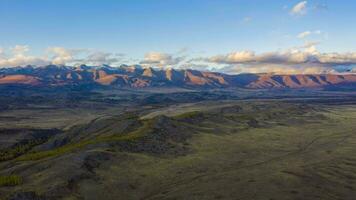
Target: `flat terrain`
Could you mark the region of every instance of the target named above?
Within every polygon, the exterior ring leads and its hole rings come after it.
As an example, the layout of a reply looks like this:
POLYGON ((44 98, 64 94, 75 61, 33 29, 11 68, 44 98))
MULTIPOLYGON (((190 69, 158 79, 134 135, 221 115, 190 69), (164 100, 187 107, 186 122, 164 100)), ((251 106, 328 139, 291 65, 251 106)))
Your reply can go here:
MULTIPOLYGON (((336 93, 331 101, 331 93, 317 96, 313 95, 304 97, 244 98, 230 97, 226 99, 222 98, 227 93, 221 92, 205 93, 173 93, 158 94, 147 91, 135 93, 127 91, 123 94, 112 91, 104 91, 62 108, 63 102, 69 102, 64 98, 58 98, 59 102, 47 102, 43 108, 28 106, 19 108, 13 103, 11 107, 0 112, 1 127, 0 132, 0 199, 181 199, 331 199, 354 199, 356 186, 356 105, 352 97, 336 93), (116 99, 127 99, 120 102, 116 99)), ((247 97, 252 94, 240 92, 247 97)))

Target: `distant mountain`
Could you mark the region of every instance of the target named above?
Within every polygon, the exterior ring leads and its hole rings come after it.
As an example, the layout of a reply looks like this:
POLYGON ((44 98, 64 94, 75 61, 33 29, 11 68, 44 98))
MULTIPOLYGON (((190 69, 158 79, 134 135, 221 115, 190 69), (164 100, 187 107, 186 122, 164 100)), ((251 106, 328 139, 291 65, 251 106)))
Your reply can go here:
POLYGON ((214 72, 210 72, 186 69, 186 70, 145 68, 138 65, 132 66, 123 66, 116 68, 105 65, 100 67, 82 65, 71 67, 67 66, 50 65, 43 67, 35 67, 31 66, 10 68, 0 68, 0 85, 27 85, 37 87, 52 86, 91 85, 119 87, 141 88, 146 87, 184 87, 215 88, 236 87, 256 89, 289 88, 335 88, 346 85, 353 88, 356 84, 356 74, 314 74, 306 75, 302 74, 290 75, 258 74, 243 74, 233 75, 214 72))

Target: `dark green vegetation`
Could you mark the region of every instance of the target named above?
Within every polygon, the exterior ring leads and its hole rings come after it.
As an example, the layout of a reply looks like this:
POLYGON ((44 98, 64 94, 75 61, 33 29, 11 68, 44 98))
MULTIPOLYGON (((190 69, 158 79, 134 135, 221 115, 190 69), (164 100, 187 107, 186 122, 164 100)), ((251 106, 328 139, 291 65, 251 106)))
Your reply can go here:
POLYGON ((46 130, 40 129, 0 129, 0 133, 3 135, 2 139, 3 139, 0 143, 1 147, 0 154, 0 161, 5 161, 14 159, 24 154, 36 146, 44 143, 51 137, 60 132, 59 130, 55 129, 46 130))
POLYGON ((159 92, 150 90, 133 91, 129 90, 100 90, 90 91, 84 88, 69 91, 32 90, 5 90, 1 99, 4 103, 0 115, 0 199, 162 199, 344 199, 353 199, 356 194, 356 103, 354 93, 316 91, 281 91, 217 90, 204 91, 163 89, 159 92))
POLYGON ((11 175, 9 176, 0 176, 0 186, 14 186, 18 185, 22 183, 22 181, 21 177, 15 175, 11 175))

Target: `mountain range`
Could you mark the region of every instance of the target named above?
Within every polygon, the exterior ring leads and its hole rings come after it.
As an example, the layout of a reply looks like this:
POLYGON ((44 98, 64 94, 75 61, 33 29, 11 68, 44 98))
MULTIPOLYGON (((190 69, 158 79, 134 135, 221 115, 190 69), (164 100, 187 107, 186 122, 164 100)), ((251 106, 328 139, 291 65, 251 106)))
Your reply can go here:
POLYGON ((0 68, 0 85, 24 85, 36 87, 49 87, 79 85, 91 85, 95 86, 140 88, 151 87, 183 87, 216 88, 235 87, 255 89, 268 89, 299 88, 319 88, 343 86, 351 86, 356 88, 356 74, 297 74, 289 75, 267 74, 227 74, 214 72, 185 69, 178 70, 171 68, 165 69, 145 68, 139 65, 114 67, 106 65, 98 67, 82 65, 73 67, 69 66, 49 65, 42 67, 38 67, 28 66, 24 67, 4 68, 0 68))

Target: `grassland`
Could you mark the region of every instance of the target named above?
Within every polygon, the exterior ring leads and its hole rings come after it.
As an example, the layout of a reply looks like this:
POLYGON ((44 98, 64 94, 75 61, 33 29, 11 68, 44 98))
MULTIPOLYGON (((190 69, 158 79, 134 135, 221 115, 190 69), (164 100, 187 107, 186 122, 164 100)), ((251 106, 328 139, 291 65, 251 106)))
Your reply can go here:
POLYGON ((329 107, 319 113, 326 117, 309 121, 298 121, 298 117, 290 124, 281 123, 276 126, 267 126, 242 130, 238 127, 228 126, 221 126, 221 122, 217 123, 218 130, 211 127, 215 126, 209 122, 202 133, 194 136, 189 142, 194 153, 181 157, 164 159, 140 154, 124 154, 129 158, 123 163, 115 159, 101 166, 96 172, 100 180, 108 180, 97 186, 94 180, 87 179, 79 184, 79 193, 84 195, 85 200, 99 198, 97 194, 106 199, 115 199, 115 197, 121 197, 125 199, 353 199, 356 182, 356 150, 355 145, 356 139, 355 124, 353 123, 356 119, 356 107, 352 106, 345 107, 329 107), (112 174, 120 174, 120 176, 112 176, 112 174), (234 128, 240 131, 233 132, 234 128))
POLYGON ((16 175, 12 175, 8 176, 0 176, 0 186, 13 186, 20 185, 22 182, 22 178, 16 175))
POLYGON ((111 142, 128 141, 132 141, 144 136, 145 130, 150 129, 151 123, 151 121, 145 120, 147 121, 143 121, 142 126, 140 127, 136 130, 131 132, 124 135, 99 136, 92 139, 86 140, 81 141, 76 143, 67 144, 58 148, 56 148, 52 150, 44 151, 29 153, 17 158, 16 160, 21 161, 25 161, 38 160, 50 157, 58 156, 78 150, 85 147, 89 145, 92 145, 100 143, 111 142))
MULTIPOLYGON (((3 139, 9 136, 13 137, 4 147, 0 153, 7 159, 0 160, 0 199, 26 196, 35 199, 157 199, 266 199, 270 200, 325 199, 354 199, 356 186, 356 106, 350 101, 343 103, 319 101, 316 97, 303 99, 228 100, 184 101, 184 93, 181 100, 170 103, 158 104, 159 99, 165 99, 176 93, 166 95, 154 94, 154 98, 139 95, 134 97, 135 102, 122 104, 102 102, 96 99, 68 108, 51 107, 11 109, 0 112, 1 120, 18 129, 13 132, 3 129, 3 139), (47 128, 60 128, 61 132, 51 135, 51 131, 46 134, 47 139, 36 142, 23 143, 28 137, 37 138, 38 131, 47 128), (21 120, 17 127, 11 119, 21 120), (149 98, 149 103, 141 104, 149 98), (30 126, 34 131, 27 131, 30 126)), ((107 93, 116 102, 126 98, 133 93, 127 92, 125 94, 107 93)))

